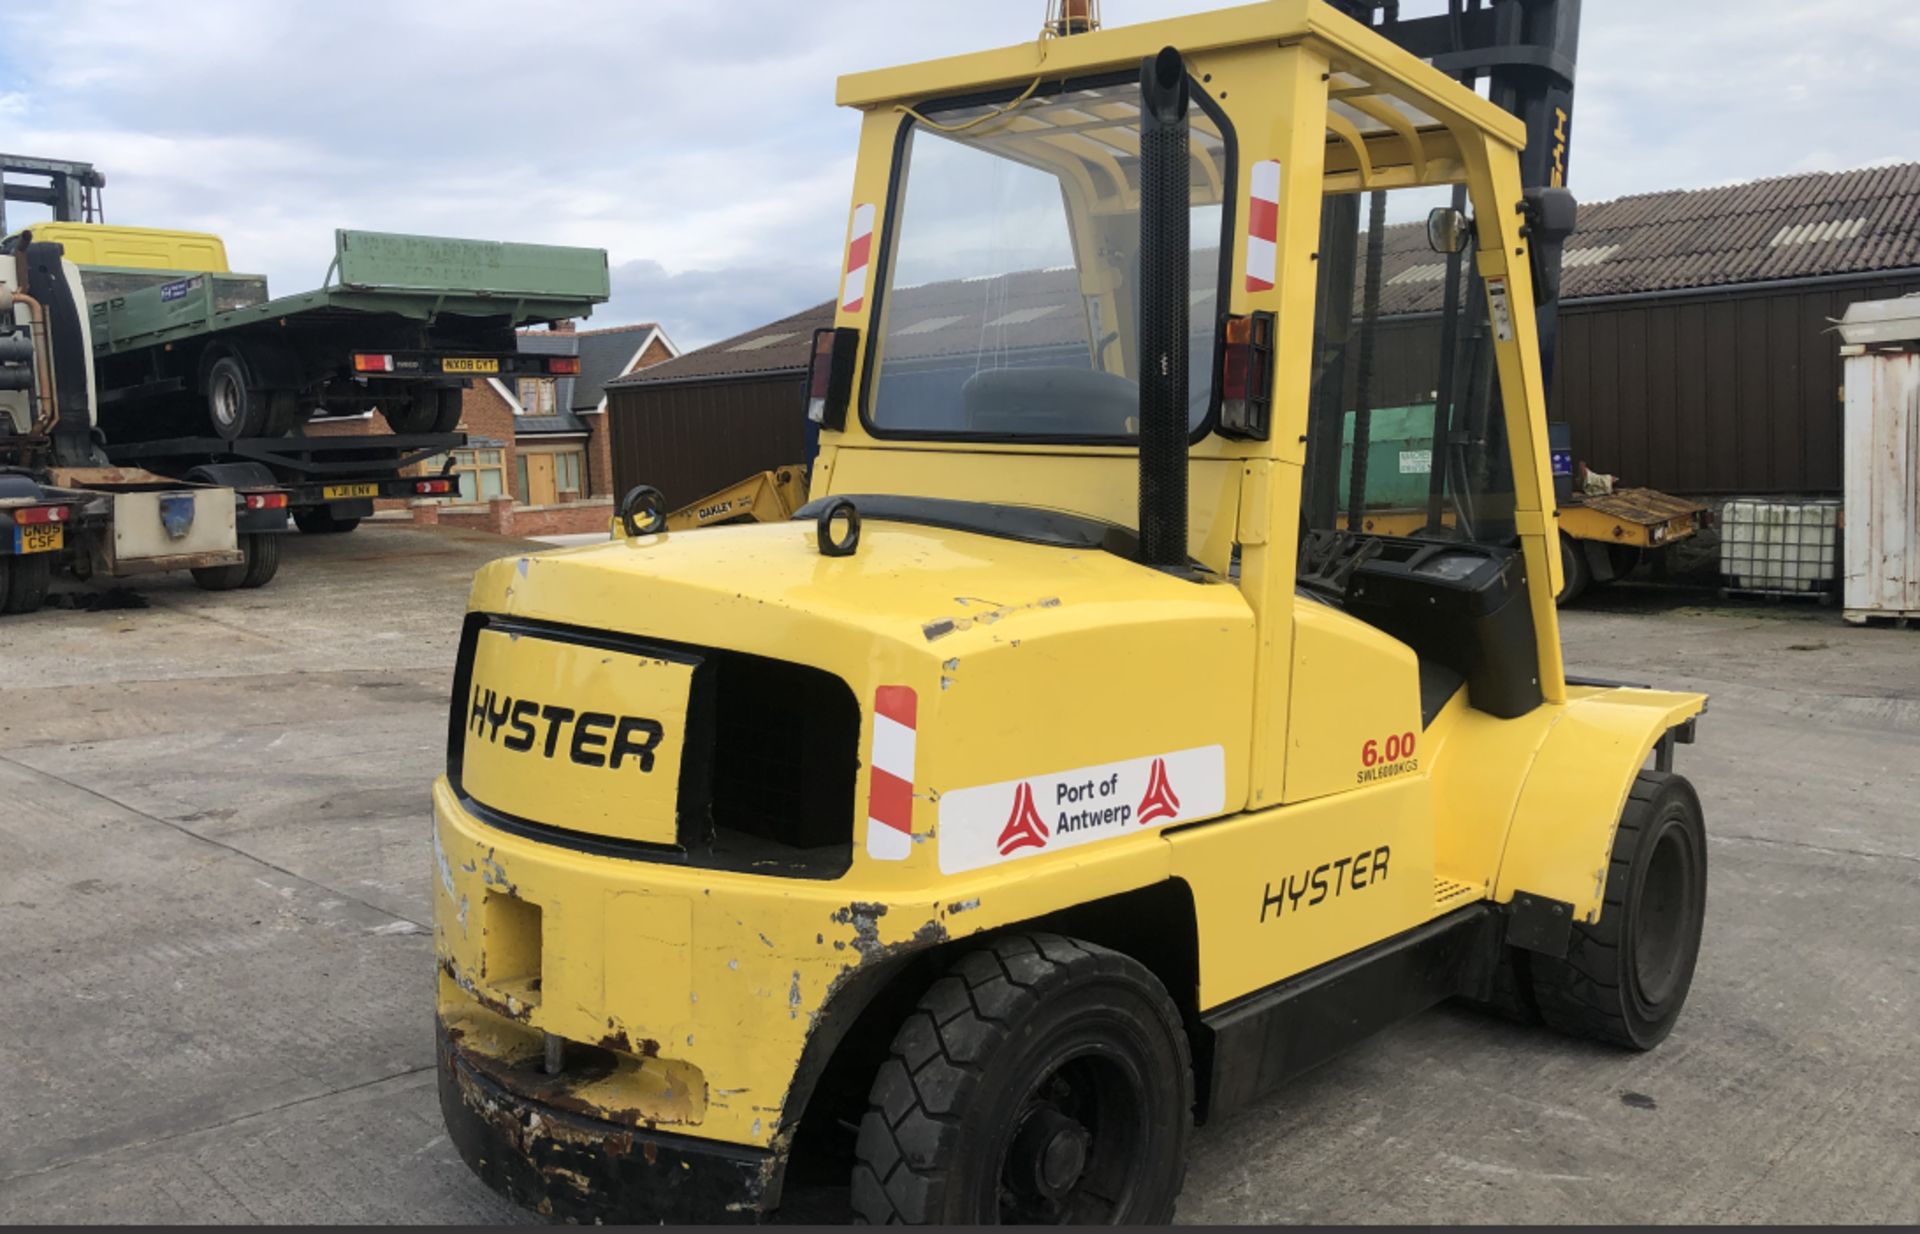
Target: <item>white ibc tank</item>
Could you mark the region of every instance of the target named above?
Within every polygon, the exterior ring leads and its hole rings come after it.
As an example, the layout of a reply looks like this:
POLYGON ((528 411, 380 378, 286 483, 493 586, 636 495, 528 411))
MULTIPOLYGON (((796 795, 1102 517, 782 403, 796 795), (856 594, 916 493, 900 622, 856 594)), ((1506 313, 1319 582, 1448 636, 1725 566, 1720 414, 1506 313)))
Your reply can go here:
POLYGON ((1721 572, 1730 590, 1780 594, 1803 594, 1830 590, 1838 575, 1837 548, 1841 505, 1837 500, 1777 501, 1744 499, 1728 502, 1721 512, 1721 572))

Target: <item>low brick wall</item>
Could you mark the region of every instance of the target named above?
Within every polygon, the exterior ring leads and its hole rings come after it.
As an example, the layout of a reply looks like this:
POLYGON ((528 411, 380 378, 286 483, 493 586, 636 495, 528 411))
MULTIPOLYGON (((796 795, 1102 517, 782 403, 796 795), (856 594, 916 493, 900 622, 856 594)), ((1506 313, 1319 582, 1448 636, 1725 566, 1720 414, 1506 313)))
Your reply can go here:
POLYGON ((583 534, 607 531, 613 513, 611 497, 559 504, 538 506, 516 506, 510 498, 500 496, 483 506, 442 504, 425 502, 412 506, 412 517, 417 524, 428 525, 440 524, 488 531, 499 535, 526 538, 553 535, 583 534))

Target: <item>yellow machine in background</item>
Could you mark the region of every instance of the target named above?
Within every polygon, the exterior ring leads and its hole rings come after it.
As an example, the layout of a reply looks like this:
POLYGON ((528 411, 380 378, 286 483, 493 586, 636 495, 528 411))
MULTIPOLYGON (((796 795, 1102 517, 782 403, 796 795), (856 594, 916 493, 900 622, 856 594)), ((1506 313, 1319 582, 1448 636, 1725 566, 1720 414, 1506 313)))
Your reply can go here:
POLYGON ((1191 1132, 1382 1026, 1453 996, 1494 1004, 1565 1031, 1644 1050, 1669 1033, 1688 991, 1704 912, 1706 852, 1698 799, 1671 765, 1705 698, 1568 678, 1553 601, 1561 582, 1535 316, 1535 273, 1569 231, 1571 199, 1521 180, 1522 123, 1447 75, 1318 0, 1269 2, 1063 38, 841 79, 862 126, 836 326, 818 335, 808 397, 822 437, 808 504, 786 521, 679 532, 643 489, 610 544, 498 561, 476 575, 456 671, 446 772, 433 789, 440 1097, 452 1142, 489 1185, 542 1213, 582 1220, 746 1220, 779 1207, 794 1175, 838 1181, 865 1220, 945 1223, 1168 1220, 1191 1132), (1302 512, 1310 431, 1326 373, 1315 331, 1344 316, 1321 273, 1323 232, 1352 194, 1457 186, 1473 211, 1436 210, 1431 230, 1476 280, 1502 420, 1448 494, 1454 529, 1432 538, 1356 534, 1302 512), (937 305, 920 288, 965 288, 937 305))

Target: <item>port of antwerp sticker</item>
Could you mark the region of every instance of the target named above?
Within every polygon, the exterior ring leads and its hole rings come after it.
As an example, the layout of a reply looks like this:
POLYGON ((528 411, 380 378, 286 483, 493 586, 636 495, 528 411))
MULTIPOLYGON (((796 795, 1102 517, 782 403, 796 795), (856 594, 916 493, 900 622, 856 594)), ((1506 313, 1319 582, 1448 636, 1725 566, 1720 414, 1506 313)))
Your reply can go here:
POLYGON ((939 798, 938 854, 942 873, 953 874, 1030 856, 1219 814, 1224 804, 1224 748, 1216 745, 950 791, 939 798))

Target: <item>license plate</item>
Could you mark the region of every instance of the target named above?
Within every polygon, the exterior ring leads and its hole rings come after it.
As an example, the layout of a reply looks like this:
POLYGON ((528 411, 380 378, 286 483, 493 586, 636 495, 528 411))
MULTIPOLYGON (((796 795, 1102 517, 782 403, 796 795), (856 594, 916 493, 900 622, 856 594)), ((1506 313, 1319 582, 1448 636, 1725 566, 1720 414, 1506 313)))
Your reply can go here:
POLYGON ((28 554, 60 550, 64 545, 64 526, 57 524, 18 526, 14 527, 14 551, 19 554, 28 554))
POLYGON ((474 358, 443 358, 441 362, 442 373, 481 374, 496 374, 500 372, 500 362, 496 359, 474 358))
POLYGON ((483 630, 477 638, 467 696, 459 701, 464 728, 460 768, 462 790, 480 804, 519 818, 572 831, 656 844, 675 843, 680 769, 687 738, 687 710, 697 660, 607 650, 525 634, 483 630))
POLYGON ((323 498, 328 500, 343 499, 371 498, 379 496, 379 485, 372 483, 332 485, 323 487, 323 498))

